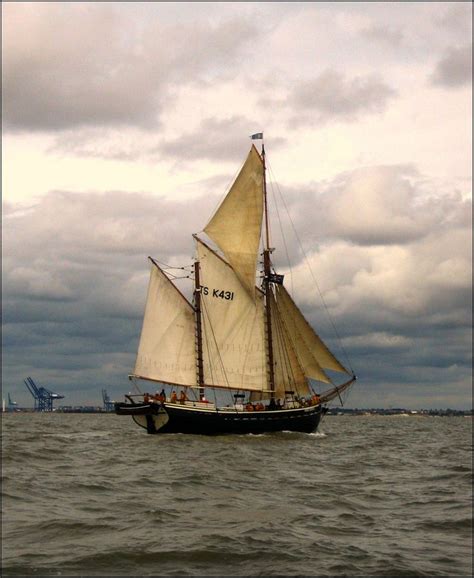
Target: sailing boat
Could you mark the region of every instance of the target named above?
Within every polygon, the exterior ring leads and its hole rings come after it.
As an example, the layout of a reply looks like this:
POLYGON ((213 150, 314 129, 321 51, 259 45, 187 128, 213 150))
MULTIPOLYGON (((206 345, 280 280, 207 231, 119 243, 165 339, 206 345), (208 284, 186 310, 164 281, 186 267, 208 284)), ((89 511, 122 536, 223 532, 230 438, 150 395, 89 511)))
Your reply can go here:
POLYGON ((149 256, 151 271, 142 329, 134 371, 129 379, 159 383, 163 389, 154 395, 148 393, 128 394, 125 402, 114 404, 117 415, 128 415, 149 433, 240 434, 282 431, 315 432, 328 403, 349 388, 356 378, 330 351, 302 314, 283 284, 283 276, 274 271, 269 236, 265 151, 262 132, 250 138, 262 140, 261 154, 253 145, 230 190, 203 231, 217 248, 197 234, 193 235, 197 254, 193 269, 194 286, 193 303, 188 301, 157 261, 149 256), (327 370, 349 375, 349 380, 336 386, 327 370), (263 274, 260 286, 256 285, 257 265, 263 244, 263 274), (329 388, 316 394, 315 381, 329 388))

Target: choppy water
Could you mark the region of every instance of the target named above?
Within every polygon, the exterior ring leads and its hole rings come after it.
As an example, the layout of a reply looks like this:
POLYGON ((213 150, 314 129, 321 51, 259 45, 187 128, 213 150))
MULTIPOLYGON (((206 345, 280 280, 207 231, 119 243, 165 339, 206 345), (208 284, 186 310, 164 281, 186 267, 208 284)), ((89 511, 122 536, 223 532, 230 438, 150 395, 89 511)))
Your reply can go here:
POLYGON ((279 576, 467 576, 472 574, 471 542, 472 530, 472 422, 471 418, 326 416, 317 435, 287 433, 263 435, 208 437, 178 435, 149 436, 128 418, 111 415, 10 414, 3 416, 3 573, 9 575, 64 575, 107 576, 118 575, 279 576))

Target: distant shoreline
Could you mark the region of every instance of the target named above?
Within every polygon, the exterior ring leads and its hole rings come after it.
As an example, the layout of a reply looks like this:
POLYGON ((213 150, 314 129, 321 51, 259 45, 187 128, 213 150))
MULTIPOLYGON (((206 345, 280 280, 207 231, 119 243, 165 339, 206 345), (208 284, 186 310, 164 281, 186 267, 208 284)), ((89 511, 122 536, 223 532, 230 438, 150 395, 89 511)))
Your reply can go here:
MULTIPOLYGON (((335 416, 397 416, 420 417, 428 417, 432 416, 447 417, 457 416, 462 417, 472 417, 474 414, 474 409, 466 410, 458 410, 449 408, 445 409, 431 409, 413 410, 402 408, 391 408, 387 409, 381 408, 330 408, 326 415, 335 416)), ((107 411, 101 407, 87 406, 67 406, 55 408, 52 412, 39 412, 31 408, 16 408, 12 411, 5 410, 4 414, 27 413, 54 413, 63 414, 67 413, 84 414, 110 414, 114 415, 114 411, 107 411)))

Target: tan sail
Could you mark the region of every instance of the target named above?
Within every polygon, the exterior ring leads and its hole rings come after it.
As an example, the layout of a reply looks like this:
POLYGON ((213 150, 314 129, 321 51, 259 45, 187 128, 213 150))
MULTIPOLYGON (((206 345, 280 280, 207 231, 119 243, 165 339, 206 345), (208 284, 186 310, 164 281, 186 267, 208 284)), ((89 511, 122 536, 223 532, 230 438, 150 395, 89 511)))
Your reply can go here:
POLYGON ((196 365, 195 342, 194 310, 190 303, 186 300, 155 262, 152 262, 149 285, 143 324, 138 350, 134 374, 142 378, 180 385, 196 385, 196 365))
POLYGON ((254 146, 253 146, 240 172, 226 197, 206 227, 204 231, 221 249, 234 270, 237 277, 253 298, 254 295, 256 266, 260 240, 263 211, 263 165, 261 157, 254 146))
POLYGON ((222 259, 204 243, 197 238, 198 258, 200 265, 201 299, 201 313, 202 317, 204 377, 206 386, 212 386, 259 391, 267 389, 267 379, 265 349, 263 296, 258 290, 254 300, 242 285, 231 266, 222 259))
POLYGON ((303 366, 307 376, 324 382, 330 383, 331 381, 321 368, 342 372, 350 375, 351 373, 339 362, 312 328, 293 301, 291 297, 282 285, 276 285, 278 306, 285 324, 291 337, 299 359, 303 366))
POLYGON ((305 396, 310 392, 304 372, 293 347, 291 339, 281 317, 271 290, 269 290, 269 295, 271 311, 273 352, 275 387, 275 398, 285 398, 285 391, 292 391, 301 396, 305 396))

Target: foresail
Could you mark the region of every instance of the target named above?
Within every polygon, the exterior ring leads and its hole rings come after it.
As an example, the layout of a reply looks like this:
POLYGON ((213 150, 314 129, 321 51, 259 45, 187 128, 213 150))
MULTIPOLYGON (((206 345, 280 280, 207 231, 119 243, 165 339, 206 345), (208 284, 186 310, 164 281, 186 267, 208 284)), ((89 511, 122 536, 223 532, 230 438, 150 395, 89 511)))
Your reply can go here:
POLYGON ((278 306, 285 324, 291 337, 299 359, 303 366, 307 376, 317 380, 330 383, 330 379, 322 369, 327 369, 348 374, 351 374, 337 359, 330 351, 321 339, 314 331, 295 304, 285 288, 281 285, 276 285, 278 306))
POLYGON ((254 146, 253 146, 240 172, 226 197, 206 227, 204 231, 219 247, 223 252, 238 278, 250 295, 254 298, 256 266, 260 240, 263 211, 263 165, 261 157, 254 146))
POLYGON ((155 262, 151 259, 152 263, 145 312, 134 373, 142 378, 182 385, 196 385, 196 364, 195 341, 194 310, 190 303, 181 294, 155 262))
POLYGON ((204 243, 196 237, 197 243, 198 259, 200 264, 201 308, 203 335, 203 355, 205 384, 211 386, 258 391, 267 390, 267 377, 265 348, 263 294, 256 290, 256 299, 252 298, 244 288, 231 267, 204 243))

